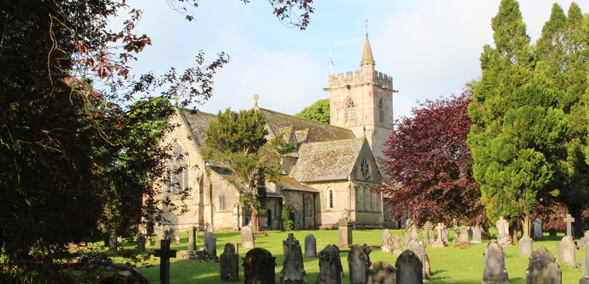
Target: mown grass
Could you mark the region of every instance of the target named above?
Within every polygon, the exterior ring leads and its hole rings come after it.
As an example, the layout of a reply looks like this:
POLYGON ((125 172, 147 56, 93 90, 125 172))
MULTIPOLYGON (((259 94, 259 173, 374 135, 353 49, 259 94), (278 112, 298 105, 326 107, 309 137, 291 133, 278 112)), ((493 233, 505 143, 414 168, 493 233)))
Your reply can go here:
MULTIPOLYGON (((483 252, 488 240, 483 240, 483 244, 472 244, 472 247, 464 249, 453 249, 452 247, 438 248, 427 247, 426 251, 430 259, 432 275, 430 283, 481 283, 484 267, 484 259, 483 252)), ((197 260, 181 260, 171 259, 170 283, 221 283, 219 274, 220 268, 220 263, 202 263, 197 260)), ((511 247, 505 247, 506 259, 506 266, 511 283, 525 283, 526 270, 528 266, 528 258, 519 257, 519 244, 511 247)), ((256 239, 256 246, 268 249, 276 259, 276 276, 277 284, 284 259, 282 248, 282 241, 287 239, 289 232, 273 231, 268 231, 268 237, 256 239)), ((290 232, 300 241, 304 253, 304 238, 310 233, 316 236, 318 252, 329 244, 338 244, 338 230, 321 230, 319 231, 298 231, 290 232)), ((582 275, 581 264, 585 250, 578 250, 576 254, 578 268, 574 268, 561 264, 563 283, 577 283, 582 275)), ((354 243, 380 246, 382 230, 354 230, 353 236, 354 243)), ((152 283, 159 283, 159 258, 154 258, 146 265, 139 266, 137 270, 152 283)), ((217 240, 217 254, 221 254, 226 243, 236 240, 241 246, 241 239, 240 232, 216 232, 217 240)), ((318 258, 304 258, 304 264, 306 272, 305 283, 314 283, 319 272, 318 258)), ((540 246, 544 246, 557 258, 558 253, 557 246, 563 236, 559 234, 557 238, 544 237, 533 242, 534 250, 540 246)), ((377 247, 370 254, 370 258, 373 263, 377 261, 386 261, 394 265, 396 260, 390 253, 381 253, 377 247)), ((341 283, 348 283, 348 275, 347 251, 340 254, 345 277, 341 283)), ((184 233, 181 244, 172 243, 171 248, 184 251, 187 247, 187 239, 184 233)), ((240 260, 251 249, 244 249, 239 247, 240 260)), ((390 230, 392 234, 403 236, 406 231, 398 230, 390 230)), ((203 246, 203 236, 199 234, 197 242, 198 247, 203 246)), ((243 267, 240 267, 240 281, 244 280, 243 267)), ((131 248, 134 244, 124 244, 126 248, 131 248)), ((148 251, 157 247, 148 247, 148 251)), ((450 232, 450 240, 454 232, 450 232)))

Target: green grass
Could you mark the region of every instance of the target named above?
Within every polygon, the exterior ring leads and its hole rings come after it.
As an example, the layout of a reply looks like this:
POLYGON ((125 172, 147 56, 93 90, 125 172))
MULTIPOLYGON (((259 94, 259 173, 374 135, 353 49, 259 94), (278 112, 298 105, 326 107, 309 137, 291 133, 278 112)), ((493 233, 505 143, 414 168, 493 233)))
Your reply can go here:
MULTIPOLYGON (((432 248, 430 244, 426 249, 431 265, 432 276, 430 283, 445 283, 452 280, 456 283, 481 283, 484 267, 484 258, 483 253, 487 240, 483 240, 483 244, 472 244, 472 248, 460 249, 452 249, 452 247, 438 248, 432 248)), ((170 283, 221 283, 219 275, 220 263, 202 263, 198 260, 181 260, 171 259, 170 283)), ((506 266, 511 283, 525 283, 525 275, 528 264, 528 258, 519 257, 519 245, 504 248, 506 256, 506 266)), ((277 284, 284 259, 282 248, 282 241, 287 239, 289 232, 269 231, 269 237, 256 239, 256 247, 262 247, 268 249, 276 259, 276 274, 277 284)), ((294 231, 294 236, 300 242, 304 252, 304 239, 309 232, 315 235, 317 242, 317 252, 321 250, 328 244, 338 244, 338 230, 321 230, 319 231, 294 231)), ((381 230, 355 230, 353 234, 354 243, 374 245, 381 245, 381 230)), ((574 269, 561 264, 562 276, 562 283, 577 283, 582 275, 580 264, 584 254, 584 250, 578 250, 576 254, 578 267, 574 269)), ((217 240, 217 255, 221 254, 226 243, 236 240, 241 246, 241 239, 240 232, 216 232, 217 240)), ((159 283, 159 257, 149 261, 153 266, 141 266, 137 269, 152 283, 159 283)), ((304 258, 304 265, 306 272, 305 283, 314 283, 319 272, 318 258, 304 258)), ((552 239, 546 237, 533 242, 534 251, 538 246, 544 246, 557 258, 557 246, 562 236, 552 239)), ((397 258, 388 253, 381 253, 379 249, 373 249, 369 256, 373 263, 377 261, 386 261, 394 265, 397 258)), ((347 260, 348 252, 340 253, 345 276, 342 283, 348 283, 349 278, 347 260)), ((180 244, 172 243, 171 249, 184 250, 188 247, 185 233, 180 244)), ((244 249, 239 247, 240 260, 251 249, 244 249)), ((199 234, 197 242, 199 248, 203 245, 204 237, 199 234)), ((404 235, 404 231, 397 230, 390 230, 392 234, 404 235)), ((243 267, 240 267, 240 281, 244 280, 243 267)), ((131 248, 133 244, 126 244, 126 248, 131 248)), ((148 250, 157 248, 151 245, 148 250)), ((454 238, 452 231, 450 239, 454 238)))

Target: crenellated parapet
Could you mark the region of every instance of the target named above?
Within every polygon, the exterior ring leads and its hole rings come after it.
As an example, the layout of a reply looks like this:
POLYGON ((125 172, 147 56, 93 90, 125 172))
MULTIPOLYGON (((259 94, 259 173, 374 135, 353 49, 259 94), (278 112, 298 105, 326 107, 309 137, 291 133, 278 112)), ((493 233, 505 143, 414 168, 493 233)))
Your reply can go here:
POLYGON ((367 84, 373 84, 381 88, 386 89, 393 90, 392 80, 392 76, 387 75, 381 72, 374 71, 374 80, 365 74, 363 70, 358 70, 354 72, 350 72, 344 73, 340 73, 336 75, 329 75, 328 82, 330 88, 339 88, 355 86, 367 84))

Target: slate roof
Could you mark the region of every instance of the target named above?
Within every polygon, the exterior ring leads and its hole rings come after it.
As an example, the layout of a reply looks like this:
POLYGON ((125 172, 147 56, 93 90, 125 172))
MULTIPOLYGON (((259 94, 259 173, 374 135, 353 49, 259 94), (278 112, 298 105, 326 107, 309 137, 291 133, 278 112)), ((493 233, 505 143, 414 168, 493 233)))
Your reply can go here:
POLYGON ((335 180, 345 180, 351 173, 357 158, 364 142, 364 138, 358 138, 356 139, 349 139, 323 142, 307 143, 302 144, 298 152, 299 158, 288 174, 300 182, 311 182, 335 180))
POLYGON ((206 135, 205 134, 205 129, 208 128, 209 122, 216 120, 216 115, 208 114, 209 113, 200 112, 192 113, 192 111, 185 109, 179 109, 181 113, 185 119, 188 123, 189 127, 196 139, 196 142, 199 147, 203 147, 206 135))
POLYGON ((299 191, 310 192, 318 192, 318 190, 312 188, 304 185, 300 183, 292 177, 284 175, 281 175, 280 179, 279 180, 276 184, 282 187, 282 189, 299 191))

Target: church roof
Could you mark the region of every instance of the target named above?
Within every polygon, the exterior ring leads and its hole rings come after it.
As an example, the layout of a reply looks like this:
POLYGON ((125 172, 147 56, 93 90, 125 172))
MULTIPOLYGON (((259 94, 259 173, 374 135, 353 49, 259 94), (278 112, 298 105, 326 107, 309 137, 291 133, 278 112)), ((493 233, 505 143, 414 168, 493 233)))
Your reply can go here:
POLYGON ((364 48, 362 59, 360 65, 375 65, 375 61, 374 61, 371 49, 368 38, 368 35, 366 35, 365 43, 364 48))
POLYGON ((304 185, 299 182, 290 176, 282 175, 276 184, 280 186, 281 186, 282 190, 292 190, 296 191, 313 192, 318 192, 318 190, 312 188, 304 185))
POLYGON ((210 121, 216 121, 216 115, 214 115, 198 111, 198 112, 194 113, 190 110, 184 109, 179 109, 188 124, 189 128, 192 132, 198 146, 201 147, 204 145, 205 137, 206 137, 205 133, 205 129, 207 129, 210 121))
POLYGON ((302 144, 298 152, 300 157, 289 173, 290 176, 301 182, 312 182, 334 180, 346 180, 351 173, 364 142, 364 138, 350 139, 323 142, 307 143, 302 144))
POLYGON ((317 142, 334 140, 349 139, 355 138, 355 136, 351 130, 320 122, 310 120, 260 108, 260 110, 266 119, 271 131, 271 135, 276 136, 282 128, 291 127, 290 131, 295 131, 297 138, 310 138, 310 142, 317 142))

